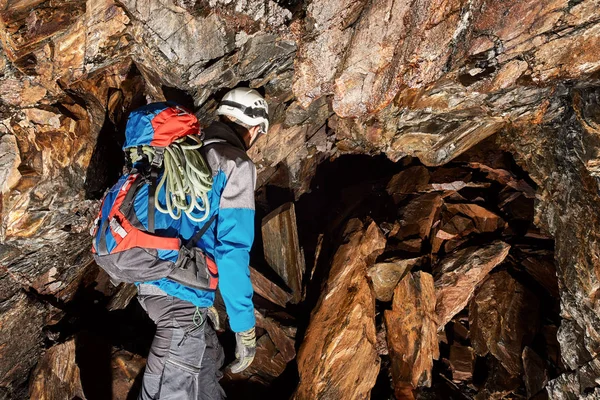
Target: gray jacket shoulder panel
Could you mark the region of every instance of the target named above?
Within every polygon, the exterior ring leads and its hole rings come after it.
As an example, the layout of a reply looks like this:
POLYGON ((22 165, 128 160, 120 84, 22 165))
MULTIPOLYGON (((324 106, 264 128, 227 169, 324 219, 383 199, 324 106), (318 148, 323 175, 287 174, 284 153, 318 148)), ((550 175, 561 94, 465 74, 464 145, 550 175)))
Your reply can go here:
POLYGON ((254 209, 254 193, 256 182, 256 169, 254 164, 243 150, 234 147, 227 143, 215 143, 207 146, 204 153, 206 160, 210 167, 215 178, 220 172, 224 173, 226 180, 220 200, 220 208, 247 208, 254 209))

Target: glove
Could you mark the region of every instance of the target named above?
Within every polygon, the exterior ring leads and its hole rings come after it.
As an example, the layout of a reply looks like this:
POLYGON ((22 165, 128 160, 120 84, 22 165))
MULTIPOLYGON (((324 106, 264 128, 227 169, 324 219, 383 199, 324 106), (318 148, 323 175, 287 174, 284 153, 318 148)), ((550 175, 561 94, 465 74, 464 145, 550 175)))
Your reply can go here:
POLYGON ((241 332, 235 334, 236 338, 236 361, 229 366, 232 373, 239 373, 246 369, 252 362, 256 353, 256 343, 255 328, 254 328, 241 332))
POLYGON ((220 332, 221 330, 220 321, 217 309, 213 306, 207 308, 207 315, 212 324, 215 331, 220 332))

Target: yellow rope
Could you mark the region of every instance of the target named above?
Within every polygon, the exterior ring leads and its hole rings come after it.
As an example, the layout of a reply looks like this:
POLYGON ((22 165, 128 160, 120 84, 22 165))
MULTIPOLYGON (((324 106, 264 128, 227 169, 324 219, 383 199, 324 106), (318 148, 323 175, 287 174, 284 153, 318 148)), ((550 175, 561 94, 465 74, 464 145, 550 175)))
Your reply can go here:
MULTIPOLYGON (((159 204, 157 195, 155 199, 155 208, 163 213, 167 213, 174 219, 179 219, 183 211, 192 221, 201 222, 208 218, 210 211, 210 207, 207 194, 212 187, 212 174, 204 159, 198 150, 202 145, 202 141, 193 134, 174 142, 165 148, 163 164, 164 170, 156 189, 158 194, 163 186, 165 186, 166 209, 159 204), (199 218, 192 215, 196 210, 205 213, 199 218), (185 143, 186 138, 192 139, 196 144, 185 143)), ((155 149, 150 146, 142 146, 142 151, 151 162, 156 154, 155 149)), ((130 148, 131 159, 134 163, 143 158, 138 153, 136 148, 130 148)))

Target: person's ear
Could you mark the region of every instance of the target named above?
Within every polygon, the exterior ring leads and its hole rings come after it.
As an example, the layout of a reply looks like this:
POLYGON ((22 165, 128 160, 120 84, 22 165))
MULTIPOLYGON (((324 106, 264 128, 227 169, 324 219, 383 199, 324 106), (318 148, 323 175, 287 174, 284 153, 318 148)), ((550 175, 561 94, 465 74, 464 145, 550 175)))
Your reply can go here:
POLYGON ((250 129, 251 137, 253 140, 254 141, 256 137, 257 138, 261 131, 261 129, 259 125, 258 125, 251 128, 250 129))

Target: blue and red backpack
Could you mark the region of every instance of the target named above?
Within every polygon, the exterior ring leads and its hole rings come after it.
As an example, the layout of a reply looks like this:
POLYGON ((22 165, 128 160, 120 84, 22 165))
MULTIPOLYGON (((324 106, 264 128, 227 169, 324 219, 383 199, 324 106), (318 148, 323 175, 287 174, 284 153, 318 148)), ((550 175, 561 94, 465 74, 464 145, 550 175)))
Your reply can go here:
POLYGON ((129 173, 122 176, 119 180, 105 195, 97 218, 91 232, 93 237, 92 250, 96 263, 106 271, 113 281, 132 283, 152 281, 167 277, 186 286, 207 290, 216 290, 218 279, 217 267, 214 262, 199 249, 191 246, 197 242, 214 220, 214 215, 186 244, 176 237, 166 237, 155 235, 154 228, 155 203, 156 181, 164 170, 162 164, 165 148, 174 142, 189 135, 200 135, 199 123, 194 114, 173 102, 151 104, 132 111, 127 122, 124 148, 126 152, 136 148, 143 160, 135 164, 129 173), (148 196, 147 217, 147 227, 141 223, 134 207, 136 196, 141 195, 140 189, 147 184, 149 189, 143 193, 148 196), (152 146, 152 157, 142 153, 142 146, 152 146))

